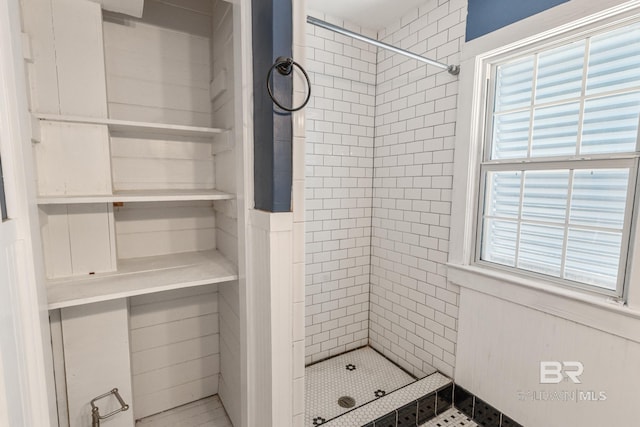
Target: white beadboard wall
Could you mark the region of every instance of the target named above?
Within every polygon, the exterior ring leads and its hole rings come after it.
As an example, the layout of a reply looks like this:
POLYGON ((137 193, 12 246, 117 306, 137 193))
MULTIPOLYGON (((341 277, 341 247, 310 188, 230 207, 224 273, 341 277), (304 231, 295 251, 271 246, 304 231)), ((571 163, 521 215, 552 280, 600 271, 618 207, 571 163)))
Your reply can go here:
POLYGON ((217 393, 220 368, 220 357, 217 284, 208 286, 171 291, 134 297, 130 298, 130 343, 134 402, 133 407, 135 418, 137 419, 182 405, 217 393))
MULTIPOLYGON (((212 120, 209 87, 211 68, 211 52, 212 10, 210 2, 203 0, 188 2, 150 0, 146 2, 142 19, 104 12, 105 53, 107 76, 107 91, 110 118, 202 126, 211 126, 212 120)), ((114 133, 111 137, 111 146, 113 185, 115 190, 166 189, 210 189, 216 187, 216 172, 210 141, 187 138, 166 140, 160 136, 140 138, 114 133)))
POLYGON ((171 140, 156 138, 135 138, 128 136, 111 135, 111 162, 113 185, 114 190, 150 190, 173 189, 212 189, 216 187, 216 170, 214 166, 214 157, 211 151, 211 141, 203 141, 171 140))
POLYGON ((92 2, 79 2, 72 0, 52 0, 51 5, 53 28, 53 37, 55 41, 55 63, 57 78, 58 97, 60 113, 64 115, 80 115, 92 117, 107 117, 107 96, 105 88, 105 60, 102 53, 103 39, 103 33, 101 27, 102 18, 100 5, 92 2))
MULTIPOLYGON (((305 232, 306 236, 306 363, 311 363, 367 344, 368 332, 370 248, 375 98, 376 49, 366 44, 311 25, 306 23, 306 61, 313 88, 313 97, 305 110, 306 120, 305 232)), ((311 11, 311 15, 375 38, 375 32, 311 11)))
MULTIPOLYGON (((426 375, 437 369, 451 377, 455 361, 455 350, 459 288, 446 281, 446 266, 448 250, 458 78, 441 70, 389 52, 380 51, 378 55, 376 109, 376 124, 373 209, 370 342, 372 346, 416 376, 426 375)), ((380 40, 445 63, 459 64, 459 50, 464 37, 466 5, 464 0, 439 1, 430 0, 379 33, 380 40)))
POLYGON ((211 104, 209 100, 211 12, 211 3, 206 0, 198 0, 187 2, 146 0, 142 19, 104 12, 104 44, 107 78, 107 94, 110 118, 118 119, 200 126, 211 126, 211 104))
POLYGON ((118 259, 124 259, 216 249, 216 224, 212 202, 202 202, 172 202, 126 203, 121 207, 114 207, 117 251, 118 259))
POLYGON ((637 425, 637 413, 629 408, 637 399, 637 382, 640 377, 640 366, 636 362, 640 357, 640 343, 622 338, 587 326, 463 287, 461 293, 460 330, 455 381, 524 426, 546 426, 550 427, 581 426, 637 425), (540 361, 580 361, 584 367, 580 385, 567 380, 558 384, 540 384, 540 361), (600 392, 606 393, 606 400, 583 400, 578 397, 580 392, 600 398, 600 392), (567 393, 576 393, 576 400, 564 401, 552 398, 556 394, 562 398, 567 393))
MULTIPOLYGON (((64 344, 64 370, 66 377, 66 390, 69 420, 69 427, 85 427, 91 424, 91 407, 89 403, 93 398, 108 392, 114 388, 118 388, 122 398, 128 403, 136 399, 132 390, 131 365, 129 350, 131 342, 126 332, 129 324, 127 304, 125 298, 109 301, 60 309, 62 332, 61 337, 64 344)), ((114 416, 111 421, 112 427, 131 427, 134 422, 134 415, 131 410, 114 416)), ((97 404, 102 414, 106 414, 118 408, 116 399, 111 398, 102 400, 97 404)))
MULTIPOLYGON (((215 90, 211 92, 212 112, 212 123, 217 127, 232 129, 235 121, 234 114, 235 100, 234 83, 234 54, 233 5, 225 1, 215 0, 212 7, 212 31, 210 81, 215 90)), ((240 304, 239 286, 238 281, 219 285, 219 296, 220 344, 221 350, 219 396, 233 424, 237 426, 241 425, 241 383, 240 304)), ((237 204, 234 200, 214 203, 216 226, 216 246, 222 254, 238 266, 237 204)), ((230 193, 236 194, 236 146, 232 143, 232 149, 216 153, 215 159, 215 177, 217 188, 230 193)))
POLYGON ((273 213, 257 210, 250 210, 249 250, 252 263, 248 265, 254 286, 248 296, 247 309, 252 315, 247 318, 247 327, 251 332, 252 337, 247 350, 248 358, 249 381, 247 398, 249 402, 248 425, 263 425, 283 427, 292 427, 293 419, 293 399, 283 397, 293 396, 293 362, 292 358, 293 302, 293 217, 292 213, 273 213))

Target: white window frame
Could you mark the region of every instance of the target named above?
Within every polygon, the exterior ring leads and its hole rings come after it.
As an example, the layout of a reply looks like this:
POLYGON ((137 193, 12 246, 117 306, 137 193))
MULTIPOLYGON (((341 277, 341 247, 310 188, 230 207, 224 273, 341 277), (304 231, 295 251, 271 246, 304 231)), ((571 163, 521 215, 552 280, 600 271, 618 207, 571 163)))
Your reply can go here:
MULTIPOLYGON (((640 16, 632 19, 624 19, 614 24, 587 28, 575 35, 538 43, 486 59, 481 78, 487 83, 485 95, 486 103, 481 107, 483 116, 481 150, 477 177, 479 184, 476 205, 477 210, 474 225, 475 244, 473 248, 472 259, 474 264, 488 268, 494 268, 546 281, 557 285, 605 295, 624 300, 627 287, 631 248, 630 236, 633 225, 637 220, 637 211, 634 207, 634 202, 637 196, 638 156, 640 152, 640 136, 636 142, 636 151, 627 153, 617 153, 547 157, 528 157, 525 162, 520 159, 507 159, 491 160, 491 153, 493 138, 493 106, 495 101, 497 78, 497 69, 500 65, 535 55, 544 53, 552 49, 640 22, 640 16), (486 198, 486 178, 489 171, 522 171, 564 169, 568 170, 618 168, 629 168, 629 177, 616 289, 612 291, 592 285, 555 277, 515 267, 506 266, 481 259, 483 232, 483 220, 486 198)), ((580 115, 580 123, 583 117, 585 101, 592 98, 601 98, 602 94, 591 96, 586 95, 586 65, 584 66, 582 80, 582 93, 576 98, 554 101, 552 105, 570 102, 579 102, 581 106, 580 115)), ((535 104, 535 89, 529 106, 532 122, 535 108, 546 108, 535 104)), ((532 137, 530 132, 528 152, 532 151, 532 137)), ((638 86, 629 90, 619 91, 623 93, 638 91, 638 86)), ((534 60, 534 81, 537 62, 537 56, 534 60)), ((557 225, 568 228, 568 222, 557 225)), ((569 188, 569 200, 573 189, 569 188)), ((612 93, 605 96, 612 96, 618 93, 612 93)), ((571 173, 569 184, 571 188, 571 173)), ((569 213, 567 209, 567 222, 569 213)), ((516 222, 520 224, 521 218, 516 222)))
MULTIPOLYGON (((636 341, 640 343, 640 224, 634 224, 630 231, 629 267, 626 273, 628 278, 624 301, 611 296, 560 286, 547 276, 523 275, 475 262, 477 219, 480 197, 480 165, 483 153, 487 99, 489 88, 485 78, 489 65, 518 52, 522 54, 538 50, 545 45, 561 45, 562 41, 583 38, 599 29, 612 28, 633 22, 640 17, 640 1, 603 0, 599 2, 579 1, 568 2, 464 44, 460 56, 461 72, 460 76, 453 191, 448 277, 450 282, 463 288, 483 293, 636 341)), ((639 196, 635 201, 634 211, 639 212, 639 196)), ((470 298, 472 294, 463 292, 460 299, 470 298)))

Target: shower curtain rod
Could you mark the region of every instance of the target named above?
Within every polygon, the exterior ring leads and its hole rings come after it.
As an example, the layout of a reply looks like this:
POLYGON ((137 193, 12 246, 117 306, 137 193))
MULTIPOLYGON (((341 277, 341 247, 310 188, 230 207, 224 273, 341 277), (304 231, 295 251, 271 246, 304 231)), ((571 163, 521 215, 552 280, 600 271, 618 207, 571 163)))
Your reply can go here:
POLYGON ((445 69, 452 75, 458 75, 460 71, 460 67, 456 65, 448 65, 416 54, 411 52, 388 44, 351 31, 310 16, 307 16, 307 22, 313 25, 324 28, 331 31, 368 43, 381 48, 389 50, 394 52, 440 68, 445 69))

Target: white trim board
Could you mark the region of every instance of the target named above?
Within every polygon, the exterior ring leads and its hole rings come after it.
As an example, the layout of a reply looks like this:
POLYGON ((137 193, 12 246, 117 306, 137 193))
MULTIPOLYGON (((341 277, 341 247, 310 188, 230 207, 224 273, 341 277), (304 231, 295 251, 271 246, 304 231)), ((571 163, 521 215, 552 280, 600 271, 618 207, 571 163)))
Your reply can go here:
POLYGON ((48 114, 33 113, 35 117, 40 120, 73 123, 107 125, 112 132, 131 134, 143 134, 169 136, 181 136, 186 137, 209 138, 227 131, 226 129, 160 123, 142 122, 103 118, 99 118, 48 114))
POLYGON ((549 314, 587 326, 627 339, 640 343, 640 312, 614 302, 608 302, 601 297, 594 297, 561 287, 550 285, 545 285, 536 280, 523 278, 505 273, 485 268, 448 264, 448 280, 460 286, 549 314))
POLYGON ((234 198, 234 195, 217 190, 128 190, 126 191, 116 191, 113 195, 75 196, 40 196, 37 203, 41 205, 52 204, 83 204, 121 202, 158 202, 181 201, 202 201, 229 200, 234 198))

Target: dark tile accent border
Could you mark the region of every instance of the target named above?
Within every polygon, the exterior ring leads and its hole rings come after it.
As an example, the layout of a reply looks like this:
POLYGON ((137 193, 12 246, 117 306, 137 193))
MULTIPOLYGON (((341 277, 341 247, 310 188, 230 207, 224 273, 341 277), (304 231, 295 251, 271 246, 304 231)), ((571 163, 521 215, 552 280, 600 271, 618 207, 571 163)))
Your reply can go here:
POLYGON ((418 405, 415 401, 408 404, 397 410, 397 427, 415 427, 417 422, 418 414, 418 405))
POLYGON ((497 409, 458 385, 454 383, 454 407, 466 415, 481 427, 524 427, 516 422, 497 409))
POLYGON ((417 421, 418 425, 428 421, 435 417, 436 403, 436 395, 433 393, 420 398, 417 402, 418 404, 418 417, 417 421))
POLYGON ((496 409, 487 403, 477 397, 476 396, 474 407, 474 421, 481 427, 500 427, 501 421, 501 413, 496 409))
POLYGON ((374 421, 362 427, 414 427, 422 425, 454 406, 469 418, 482 427, 524 427, 516 422, 486 402, 459 386, 452 383, 421 397, 412 402, 381 417, 374 421))
POLYGON ((453 391, 454 385, 452 383, 445 387, 437 393, 436 404, 436 415, 439 415, 451 408, 453 404, 453 391))
POLYGON ((502 416, 501 427, 522 427, 522 425, 514 421, 510 418, 504 414, 502 414, 502 416))

